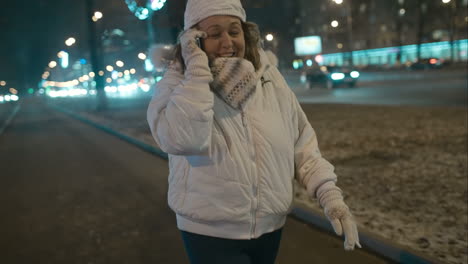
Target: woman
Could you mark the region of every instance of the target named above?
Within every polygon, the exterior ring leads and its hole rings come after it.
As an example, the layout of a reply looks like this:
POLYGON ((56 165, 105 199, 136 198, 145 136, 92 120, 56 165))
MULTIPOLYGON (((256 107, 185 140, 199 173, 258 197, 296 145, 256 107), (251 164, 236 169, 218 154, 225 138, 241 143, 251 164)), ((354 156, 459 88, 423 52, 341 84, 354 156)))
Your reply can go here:
POLYGON ((168 200, 169 205, 176 213, 178 227, 181 231, 187 253, 192 263, 274 263, 280 243, 281 231, 292 205, 293 197, 293 180, 297 180, 305 186, 311 198, 318 200, 338 235, 345 234, 345 249, 352 250, 356 245, 360 247, 356 225, 338 187, 334 186, 337 178, 333 171, 333 166, 321 157, 316 136, 297 100, 276 68, 271 66, 265 53, 259 46, 259 33, 255 24, 246 22, 245 11, 238 0, 188 0, 178 54, 161 81, 157 85, 158 91, 150 103, 147 115, 152 134, 161 149, 169 154, 169 164, 170 170, 168 200))

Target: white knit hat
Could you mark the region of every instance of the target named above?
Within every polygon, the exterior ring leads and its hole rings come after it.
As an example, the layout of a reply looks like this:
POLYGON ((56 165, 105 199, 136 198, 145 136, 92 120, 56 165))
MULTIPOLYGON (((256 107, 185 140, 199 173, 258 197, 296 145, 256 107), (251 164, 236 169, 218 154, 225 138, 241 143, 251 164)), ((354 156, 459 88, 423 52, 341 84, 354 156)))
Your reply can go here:
POLYGON ((216 15, 228 15, 237 17, 244 22, 246 21, 246 14, 239 0, 188 0, 184 16, 184 30, 188 29, 195 25, 202 20, 208 17, 216 15))

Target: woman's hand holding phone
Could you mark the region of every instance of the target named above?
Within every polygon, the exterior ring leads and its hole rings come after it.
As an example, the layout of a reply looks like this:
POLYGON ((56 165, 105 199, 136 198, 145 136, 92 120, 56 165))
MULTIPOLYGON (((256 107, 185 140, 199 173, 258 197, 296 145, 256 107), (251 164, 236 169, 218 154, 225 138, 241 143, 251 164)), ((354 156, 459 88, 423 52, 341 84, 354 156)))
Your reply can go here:
POLYGON ((208 58, 206 54, 200 46, 202 41, 201 38, 206 38, 208 33, 193 28, 183 32, 180 36, 181 51, 184 62, 186 66, 186 76, 191 77, 195 76, 204 75, 208 72, 211 75, 208 62, 208 58))
MULTIPOLYGON (((201 45, 201 38, 206 38, 207 34, 205 32, 192 28, 194 29, 190 29, 183 32, 180 37, 180 41, 182 49, 182 55, 186 61, 193 53, 202 52, 200 45, 201 45)), ((187 64, 187 61, 184 62, 187 64)))

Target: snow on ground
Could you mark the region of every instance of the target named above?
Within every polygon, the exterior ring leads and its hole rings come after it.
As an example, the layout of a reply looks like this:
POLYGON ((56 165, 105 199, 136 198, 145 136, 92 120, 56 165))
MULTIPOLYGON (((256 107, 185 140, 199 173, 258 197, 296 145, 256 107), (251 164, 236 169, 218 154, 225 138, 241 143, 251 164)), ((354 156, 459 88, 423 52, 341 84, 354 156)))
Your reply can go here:
MULTIPOLYGON (((468 250, 467 237, 468 233, 467 152, 467 107, 410 107, 339 105, 334 104, 318 105, 302 105, 317 134, 323 156, 335 166, 338 177, 338 185, 343 189, 346 201, 353 213, 360 229, 387 239, 401 246, 424 254, 442 263, 464 264, 468 263, 468 250)), ((98 114, 88 111, 79 111, 84 116, 155 146, 146 122, 146 107, 138 110, 117 111, 112 109, 98 114)), ((309 201, 303 189, 297 188, 296 201, 315 211, 321 211, 316 201, 309 201)))

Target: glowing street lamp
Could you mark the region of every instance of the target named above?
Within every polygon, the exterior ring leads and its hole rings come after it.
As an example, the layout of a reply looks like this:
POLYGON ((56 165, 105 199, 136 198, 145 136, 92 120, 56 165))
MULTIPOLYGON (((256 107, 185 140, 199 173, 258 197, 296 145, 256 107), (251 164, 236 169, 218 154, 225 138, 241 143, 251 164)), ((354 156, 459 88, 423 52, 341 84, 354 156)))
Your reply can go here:
POLYGON ((74 43, 75 45, 76 39, 72 37, 71 37, 69 38, 65 41, 65 44, 68 46, 72 46, 74 43))
POLYGON ((115 66, 122 67, 124 66, 124 62, 123 62, 119 60, 118 61, 117 60, 115 64, 117 65, 115 66))
POLYGON ((140 60, 144 60, 148 57, 143 53, 139 53, 138 56, 138 57, 140 60))
POLYGON ((334 20, 331 22, 331 26, 335 28, 339 26, 339 22, 336 20, 334 20))
POLYGON ((5 86, 6 85, 6 81, 0 81, 0 86, 5 86))
POLYGON ((333 1, 337 4, 342 4, 343 2, 343 0, 335 0, 333 1))
POLYGON ((98 11, 96 11, 92 17, 92 19, 95 23, 96 22, 102 18, 103 16, 102 12, 98 11))
POLYGON ((57 62, 55 61, 50 61, 48 65, 48 67, 52 69, 53 67, 54 69, 57 65, 57 62))
POLYGON ((265 37, 266 40, 269 41, 273 41, 274 37, 272 34, 267 34, 265 37))
POLYGON ((102 12, 98 11, 97 10, 94 14, 94 15, 97 19, 101 19, 103 16, 102 12))
POLYGON ((401 8, 399 11, 399 15, 401 16, 405 15, 406 11, 404 8, 401 8))
POLYGON ((452 0, 442 0, 443 3, 446 4, 450 2, 452 0))

